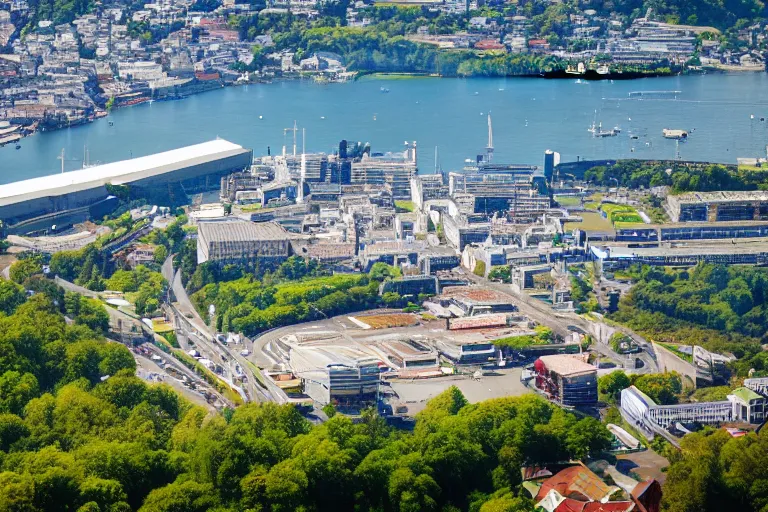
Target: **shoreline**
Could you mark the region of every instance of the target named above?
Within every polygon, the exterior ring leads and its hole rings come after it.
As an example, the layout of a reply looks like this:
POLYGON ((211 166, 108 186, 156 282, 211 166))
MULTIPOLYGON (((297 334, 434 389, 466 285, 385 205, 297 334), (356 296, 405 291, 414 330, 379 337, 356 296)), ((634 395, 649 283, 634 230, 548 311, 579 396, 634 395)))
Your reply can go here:
MULTIPOLYGON (((513 79, 576 80, 591 81, 620 80, 624 81, 651 78, 715 74, 738 74, 764 72, 758 68, 739 69, 733 66, 728 68, 703 67, 695 69, 690 68, 676 72, 648 72, 634 71, 599 74, 594 70, 588 70, 583 73, 570 73, 563 69, 535 73, 492 76, 450 76, 431 73, 358 71, 348 80, 325 80, 322 85, 371 80, 392 81, 423 79, 513 79)), ((68 124, 56 127, 47 126, 39 129, 36 125, 22 126, 19 131, 22 138, 0 145, 0 149, 7 145, 20 145, 23 139, 41 132, 51 132, 88 125, 97 119, 108 118, 112 111, 153 102, 180 101, 192 96, 197 96, 208 92, 231 87, 239 87, 251 85, 268 85, 278 82, 317 81, 314 77, 323 76, 322 73, 304 73, 297 75, 275 77, 270 79, 258 78, 246 81, 219 81, 217 86, 196 87, 189 91, 179 91, 156 98, 144 97, 138 98, 130 103, 115 105, 109 109, 99 108, 88 118, 76 124, 68 124)))

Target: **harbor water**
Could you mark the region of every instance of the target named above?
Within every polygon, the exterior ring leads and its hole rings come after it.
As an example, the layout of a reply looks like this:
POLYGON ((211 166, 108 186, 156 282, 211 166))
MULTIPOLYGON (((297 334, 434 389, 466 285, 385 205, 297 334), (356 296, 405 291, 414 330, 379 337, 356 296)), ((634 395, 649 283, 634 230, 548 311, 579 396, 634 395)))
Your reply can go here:
POLYGON ((111 162, 163 151, 220 137, 253 149, 255 155, 280 152, 284 144, 292 152, 293 134, 284 130, 298 123, 298 151, 302 146, 301 128, 306 129, 306 151, 334 151, 341 139, 370 142, 374 151, 400 151, 405 141, 418 141, 421 173, 434 172, 436 145, 442 170, 461 169, 465 160, 483 152, 487 142, 487 113, 492 113, 496 161, 541 165, 546 148, 560 152, 564 160, 613 158, 661 158, 735 163, 738 157, 765 157, 768 140, 768 73, 668 77, 626 81, 579 82, 575 80, 509 79, 370 78, 342 84, 319 84, 308 81, 279 82, 221 89, 173 102, 156 102, 118 110, 91 124, 23 138, 18 151, 13 144, 0 148, 0 184, 60 172, 59 156, 64 148, 64 170, 81 169, 86 146, 91 164, 111 162), (687 130, 689 140, 679 143, 662 137, 664 128, 687 130), (596 122, 604 130, 621 129, 617 136, 595 137, 587 129, 596 122), (680 91, 675 94, 658 94, 654 91, 680 91))

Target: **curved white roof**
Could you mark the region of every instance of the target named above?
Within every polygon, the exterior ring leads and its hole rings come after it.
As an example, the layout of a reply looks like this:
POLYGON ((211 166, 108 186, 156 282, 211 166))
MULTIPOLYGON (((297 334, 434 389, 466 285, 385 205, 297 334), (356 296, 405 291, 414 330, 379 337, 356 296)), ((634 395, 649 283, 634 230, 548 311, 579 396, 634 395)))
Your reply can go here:
POLYGON ((107 184, 120 185, 178 170, 191 166, 249 152, 239 145, 220 139, 210 141, 165 152, 64 173, 40 177, 12 183, 0 185, 0 207, 42 197, 55 196, 86 190, 107 184))

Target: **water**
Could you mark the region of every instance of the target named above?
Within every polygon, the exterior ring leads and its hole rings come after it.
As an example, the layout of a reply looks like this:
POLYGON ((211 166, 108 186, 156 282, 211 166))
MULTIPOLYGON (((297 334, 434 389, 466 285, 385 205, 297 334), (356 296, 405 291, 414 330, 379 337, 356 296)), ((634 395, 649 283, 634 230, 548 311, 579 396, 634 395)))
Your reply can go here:
MULTIPOLYGON (((86 144, 92 161, 104 163, 159 152, 220 137, 253 149, 256 155, 280 151, 284 143, 291 152, 292 136, 282 131, 297 121, 299 128, 306 128, 306 151, 333 151, 341 138, 371 142, 374 151, 401 150, 404 141, 418 141, 420 171, 427 174, 434 170, 434 148, 439 145, 439 159, 443 170, 460 169, 466 159, 482 152, 487 142, 487 112, 493 116, 495 161, 541 165, 546 148, 561 152, 563 161, 603 158, 675 158, 676 142, 661 137, 663 127, 691 130, 690 140, 678 145, 682 159, 734 163, 737 157, 764 156, 768 137, 768 121, 760 122, 760 117, 768 117, 768 74, 754 74, 690 76, 576 84, 574 80, 517 79, 449 79, 363 80, 342 84, 317 84, 310 82, 285 82, 223 89, 172 102, 156 102, 115 111, 109 117, 81 127, 36 135, 22 140, 20 151, 10 145, 0 149, 0 184, 59 172, 61 164, 57 157, 65 149, 65 170, 80 169, 86 144), (682 90, 678 100, 629 100, 629 91, 682 90), (606 130, 618 125, 623 131, 618 137, 596 139, 586 130, 596 119, 606 130)), ((301 152, 301 130, 297 145, 301 152)))

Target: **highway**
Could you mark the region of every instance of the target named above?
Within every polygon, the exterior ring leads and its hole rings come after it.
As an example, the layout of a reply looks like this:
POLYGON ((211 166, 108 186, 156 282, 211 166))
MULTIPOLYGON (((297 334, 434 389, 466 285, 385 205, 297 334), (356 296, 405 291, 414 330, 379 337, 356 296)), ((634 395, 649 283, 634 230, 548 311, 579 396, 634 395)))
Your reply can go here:
POLYGON ((245 401, 269 401, 273 398, 261 388, 245 357, 239 354, 239 348, 231 351, 226 344, 217 341, 215 335, 196 310, 183 286, 181 278, 181 272, 173 270, 172 256, 168 256, 162 267, 162 275, 171 285, 171 289, 176 301, 169 304, 172 311, 177 333, 194 342, 201 354, 208 356, 214 363, 220 365, 223 370, 221 378, 240 393, 245 401), (237 375, 236 366, 239 366, 242 377, 242 387, 235 385, 231 376, 237 375))

